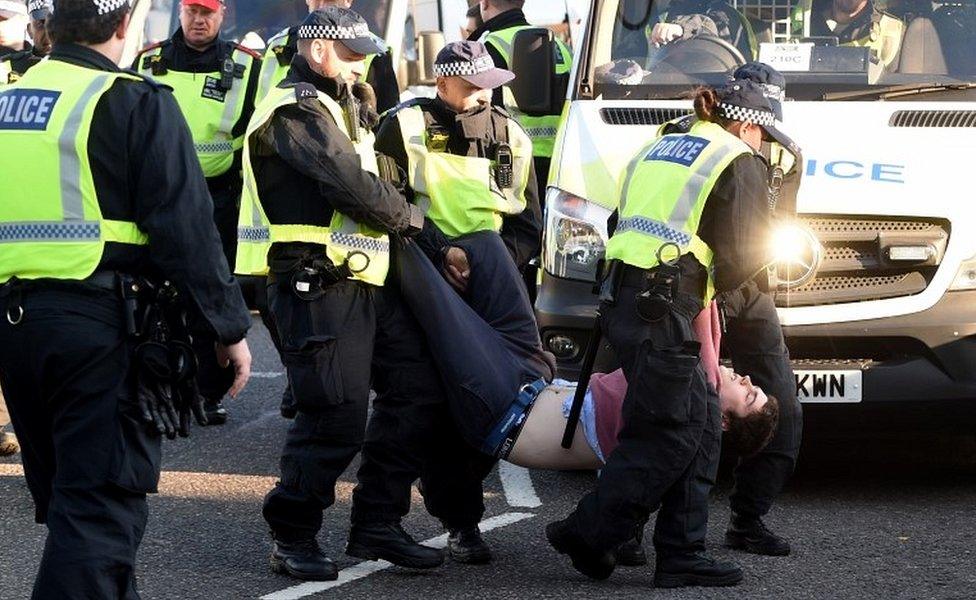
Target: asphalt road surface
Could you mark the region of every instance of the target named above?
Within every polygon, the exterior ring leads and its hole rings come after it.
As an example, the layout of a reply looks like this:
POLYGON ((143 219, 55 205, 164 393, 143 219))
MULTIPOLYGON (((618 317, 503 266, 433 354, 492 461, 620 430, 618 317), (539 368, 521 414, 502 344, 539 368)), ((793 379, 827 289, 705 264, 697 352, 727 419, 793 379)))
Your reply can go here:
MULTIPOLYGON (((151 522, 139 556, 139 587, 145 599, 345 598, 632 598, 811 599, 976 598, 976 451, 971 420, 954 413, 943 420, 931 406, 867 411, 860 407, 835 407, 828 411, 808 410, 804 450, 796 476, 767 519, 771 528, 790 537, 795 551, 787 558, 769 558, 736 553, 722 547, 731 480, 726 468, 711 502, 710 550, 717 556, 738 561, 746 571, 745 582, 731 589, 654 590, 652 584, 653 567, 620 569, 607 582, 588 582, 547 546, 542 532, 547 522, 563 517, 594 481, 594 474, 531 471, 504 465, 486 480, 486 537, 496 556, 490 565, 473 567, 449 563, 434 572, 412 572, 377 562, 361 562, 343 554, 356 463, 340 481, 336 505, 327 512, 319 543, 343 568, 338 582, 304 584, 270 573, 268 566, 269 535, 260 514, 261 499, 277 478, 277 457, 287 422, 278 416, 277 405, 285 379, 265 332, 258 324, 251 336, 255 375, 241 399, 230 404, 231 420, 221 428, 196 429, 190 439, 166 443, 160 494, 150 499, 151 522)), ((0 461, 0 599, 28 598, 46 530, 32 523, 33 509, 17 459, 0 461)), ((413 509, 404 526, 419 539, 444 544, 443 531, 425 512, 416 492, 413 509)))

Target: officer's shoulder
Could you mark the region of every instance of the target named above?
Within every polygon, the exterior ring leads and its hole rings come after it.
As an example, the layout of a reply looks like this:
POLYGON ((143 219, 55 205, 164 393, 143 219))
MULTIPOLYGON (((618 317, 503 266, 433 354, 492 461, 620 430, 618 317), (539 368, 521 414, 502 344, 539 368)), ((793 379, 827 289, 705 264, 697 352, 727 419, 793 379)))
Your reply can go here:
POLYGON ((137 53, 136 57, 138 58, 149 52, 151 52, 157 49, 164 49, 171 44, 171 40, 167 39, 162 41, 151 44, 145 47, 137 53))
POLYGON ((122 69, 121 72, 129 76, 118 79, 127 84, 139 86, 144 86, 149 90, 155 93, 163 90, 172 91, 173 88, 151 77, 130 69, 122 69))
POLYGON ((313 100, 318 101, 319 93, 313 84, 306 82, 297 82, 290 86, 293 90, 297 101, 302 102, 313 100))
POLYGON ((491 107, 492 112, 501 116, 507 119, 511 119, 513 118, 509 112, 503 107, 499 105, 494 105, 494 103, 491 107))
POLYGON ((234 42, 228 42, 231 49, 242 52, 248 55, 253 59, 259 60, 262 58, 261 54, 254 50, 238 43, 234 42))

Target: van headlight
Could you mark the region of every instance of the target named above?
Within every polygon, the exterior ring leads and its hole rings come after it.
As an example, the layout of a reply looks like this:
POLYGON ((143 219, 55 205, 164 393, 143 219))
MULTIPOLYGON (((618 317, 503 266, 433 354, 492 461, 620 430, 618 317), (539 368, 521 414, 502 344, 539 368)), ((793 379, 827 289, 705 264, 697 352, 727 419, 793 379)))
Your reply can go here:
POLYGON ((544 267, 547 272, 558 277, 595 282, 598 262, 604 257, 607 239, 607 220, 613 211, 556 188, 549 188, 546 198, 546 222, 544 237, 544 267))
POLYGON ((954 279, 949 287, 949 291, 976 290, 976 256, 970 257, 970 259, 963 261, 954 279))
POLYGON ((769 252, 772 258, 772 272, 774 289, 795 289, 803 286, 814 278, 823 261, 823 248, 815 233, 808 227, 798 222, 788 221, 779 223, 774 227, 770 241, 769 252))

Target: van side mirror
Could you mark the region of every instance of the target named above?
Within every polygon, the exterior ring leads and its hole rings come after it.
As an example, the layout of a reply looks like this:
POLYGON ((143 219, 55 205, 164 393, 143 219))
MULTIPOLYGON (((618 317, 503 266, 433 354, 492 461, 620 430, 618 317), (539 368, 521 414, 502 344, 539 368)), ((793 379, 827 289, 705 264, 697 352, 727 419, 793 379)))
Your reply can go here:
POLYGON ((439 31, 426 31, 419 33, 417 40, 417 59, 408 65, 408 79, 409 85, 434 85, 436 78, 432 70, 437 54, 446 44, 443 33, 439 31))
POLYGON ((552 32, 544 28, 534 28, 521 31, 514 37, 512 46, 511 69, 516 75, 515 79, 509 84, 520 111, 532 116, 560 114, 568 82, 568 75, 555 75, 556 55, 560 52, 552 32))

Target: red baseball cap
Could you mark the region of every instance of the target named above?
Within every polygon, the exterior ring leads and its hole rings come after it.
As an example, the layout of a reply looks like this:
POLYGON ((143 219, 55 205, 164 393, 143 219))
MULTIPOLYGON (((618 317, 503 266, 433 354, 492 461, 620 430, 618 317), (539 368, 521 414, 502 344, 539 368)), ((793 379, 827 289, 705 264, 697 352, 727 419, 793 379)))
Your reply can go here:
POLYGON ((224 5, 224 0, 182 0, 183 5, 198 5, 209 9, 215 11, 219 10, 220 7, 224 5))

